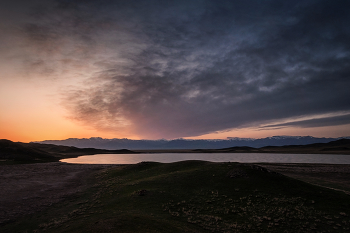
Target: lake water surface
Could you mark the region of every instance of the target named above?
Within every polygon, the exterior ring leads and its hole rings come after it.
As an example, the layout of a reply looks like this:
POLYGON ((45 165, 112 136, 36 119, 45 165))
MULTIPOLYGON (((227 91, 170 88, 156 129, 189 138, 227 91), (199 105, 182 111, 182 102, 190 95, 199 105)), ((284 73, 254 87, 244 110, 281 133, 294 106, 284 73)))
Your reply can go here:
POLYGON ((188 160, 200 160, 216 162, 231 162, 254 163, 264 162, 267 163, 312 163, 335 164, 350 164, 350 155, 319 154, 280 154, 258 153, 158 153, 156 154, 101 154, 82 156, 76 158, 62 159, 61 162, 87 164, 135 164, 144 161, 150 161, 166 163, 188 160))

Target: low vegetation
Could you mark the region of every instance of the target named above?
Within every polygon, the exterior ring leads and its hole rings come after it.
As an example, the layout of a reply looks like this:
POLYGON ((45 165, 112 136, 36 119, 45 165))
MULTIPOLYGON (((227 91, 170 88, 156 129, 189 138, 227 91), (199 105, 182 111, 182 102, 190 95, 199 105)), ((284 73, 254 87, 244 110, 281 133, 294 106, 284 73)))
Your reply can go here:
POLYGON ((294 232, 350 232, 350 196, 343 193, 302 182, 268 170, 259 166, 249 164, 227 163, 215 163, 200 161, 185 161, 166 164, 150 162, 144 162, 133 165, 127 165, 103 170, 90 179, 91 187, 88 191, 75 196, 70 197, 63 202, 49 207, 46 211, 31 215, 12 223, 8 223, 0 228, 0 232, 294 232))

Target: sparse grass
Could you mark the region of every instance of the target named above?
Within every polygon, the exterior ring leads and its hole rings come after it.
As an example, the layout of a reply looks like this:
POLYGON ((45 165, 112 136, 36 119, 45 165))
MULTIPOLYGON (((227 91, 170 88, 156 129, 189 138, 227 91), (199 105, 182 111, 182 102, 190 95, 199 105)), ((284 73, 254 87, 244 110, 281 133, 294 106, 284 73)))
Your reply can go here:
POLYGON ((199 161, 184 161, 175 163, 166 164, 147 162, 134 165, 128 165, 105 170, 97 174, 89 191, 79 196, 72 197, 64 202, 54 205, 47 210, 1 227, 0 232, 349 232, 350 220, 350 196, 343 193, 315 186, 274 173, 256 166, 233 163, 214 163, 199 161))
POLYGON ((262 166, 266 168, 296 179, 309 183, 337 190, 341 190, 346 193, 350 194, 350 174, 349 165, 333 164, 334 165, 324 164, 275 164, 261 163, 261 167, 262 166))

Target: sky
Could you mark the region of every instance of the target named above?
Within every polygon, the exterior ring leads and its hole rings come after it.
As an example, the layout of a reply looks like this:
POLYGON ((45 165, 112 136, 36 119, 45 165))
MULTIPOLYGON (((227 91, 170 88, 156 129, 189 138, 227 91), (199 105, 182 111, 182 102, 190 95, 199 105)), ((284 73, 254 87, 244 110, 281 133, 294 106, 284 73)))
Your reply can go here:
POLYGON ((13 0, 0 2, 0 138, 26 142, 41 140, 92 137, 142 139, 207 138, 246 137, 257 138, 278 135, 328 137, 350 136, 350 0, 231 0, 128 0, 13 0))

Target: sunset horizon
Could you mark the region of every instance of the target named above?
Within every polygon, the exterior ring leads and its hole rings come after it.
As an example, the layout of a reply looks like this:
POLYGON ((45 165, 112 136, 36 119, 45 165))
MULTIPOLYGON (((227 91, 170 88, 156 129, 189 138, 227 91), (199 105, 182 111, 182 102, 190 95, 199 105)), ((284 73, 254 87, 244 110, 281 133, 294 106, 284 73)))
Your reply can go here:
POLYGON ((11 0, 0 3, 0 232, 70 232, 165 233, 191 232, 350 232, 350 0, 69 0, 11 0))
POLYGON ((0 4, 0 75, 0 138, 24 142, 92 137, 142 139, 224 139, 230 137, 261 138, 279 135, 325 137, 345 137, 350 135, 350 46, 350 17, 346 9, 350 7, 348 1, 253 1, 249 3, 238 1, 141 1, 89 1, 43 0, 30 1, 16 0, 0 4))

